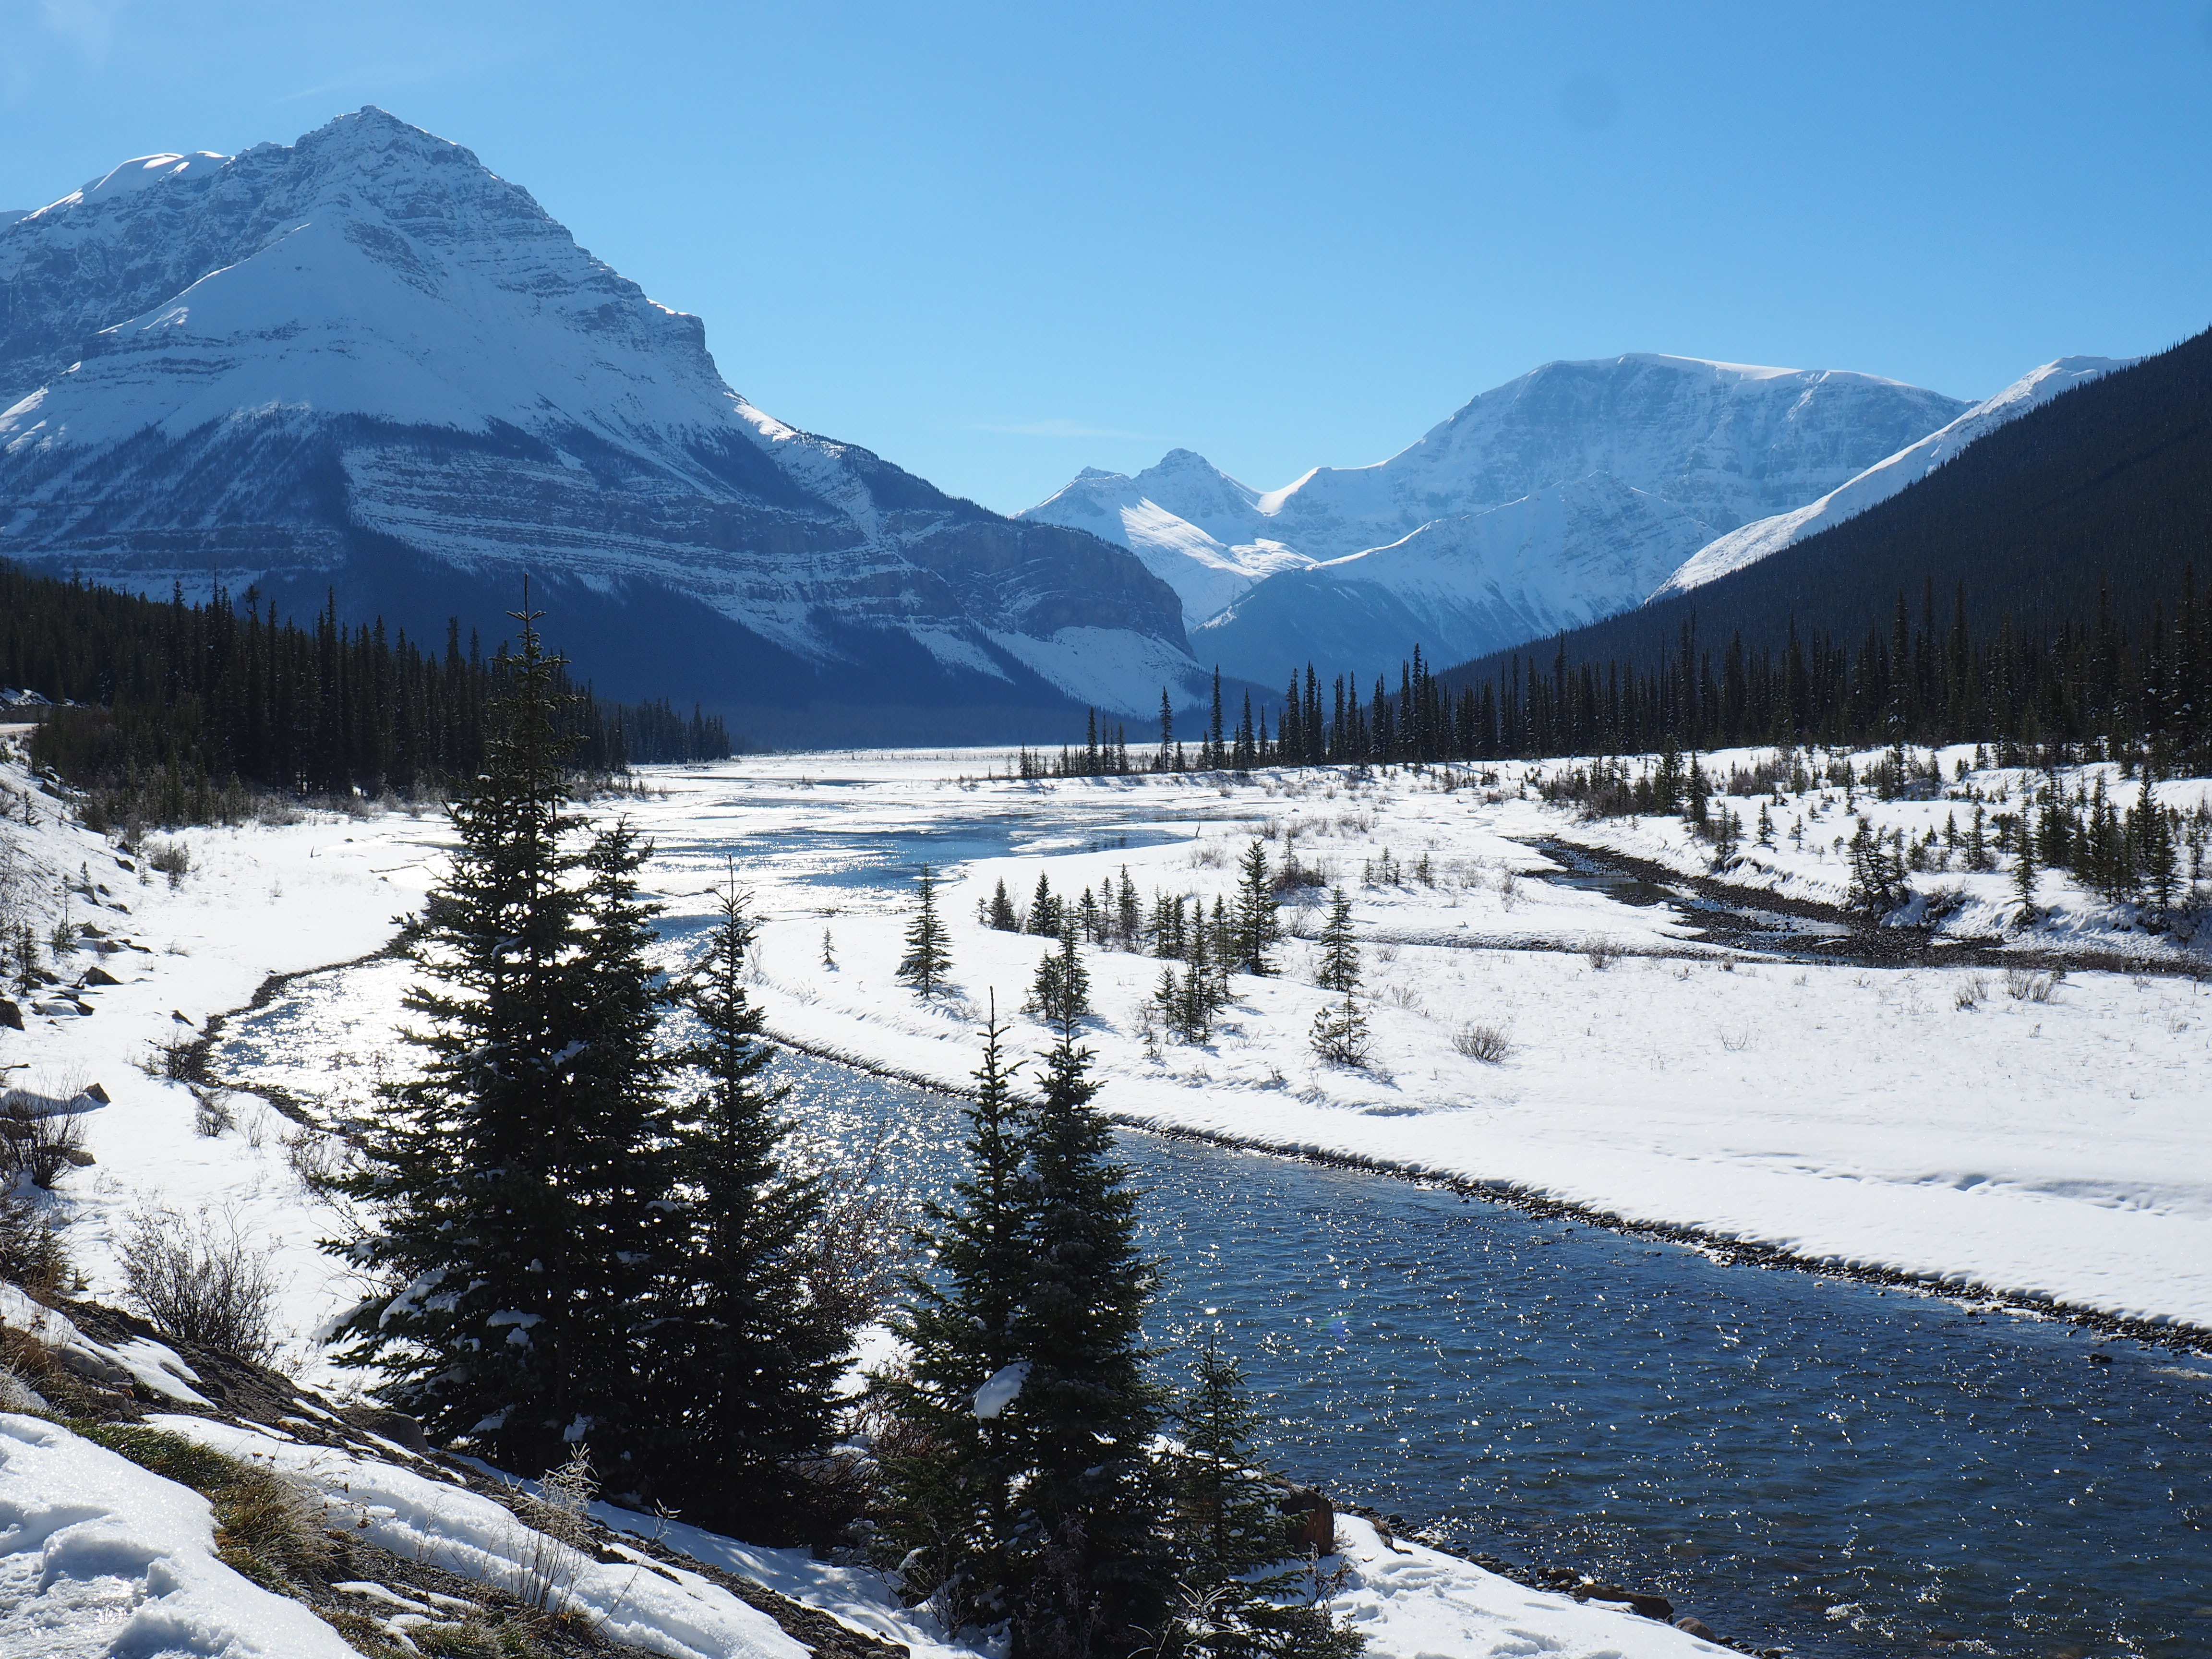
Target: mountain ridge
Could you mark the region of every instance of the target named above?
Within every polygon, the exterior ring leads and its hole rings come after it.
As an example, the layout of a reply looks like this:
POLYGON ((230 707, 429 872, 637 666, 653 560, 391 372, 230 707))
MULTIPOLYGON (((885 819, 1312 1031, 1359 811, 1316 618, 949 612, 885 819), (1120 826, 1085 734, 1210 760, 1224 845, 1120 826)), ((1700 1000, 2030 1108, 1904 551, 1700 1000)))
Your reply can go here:
POLYGON ((1417 638, 1442 661, 1630 608, 1716 536, 1827 493, 1968 409, 1963 401, 1857 371, 1771 368, 1650 352, 1551 362, 1477 396, 1386 460, 1360 468, 1315 467, 1279 490, 1255 490, 1182 448, 1133 477, 1091 468, 1022 516, 1084 528, 1129 547, 1179 592, 1194 652, 1230 672, 1272 684, 1286 661, 1337 653, 1361 664, 1397 659, 1417 638), (1449 524, 1426 541, 1458 547, 1456 580, 1436 560, 1408 561, 1401 547, 1429 526, 1449 524), (1477 532, 1474 521, 1523 502, 1529 504, 1477 532))
POLYGON ((1175 595, 1126 550, 1058 526, 1021 524, 946 495, 865 449, 797 429, 751 404, 722 380, 699 319, 655 302, 465 149, 369 106, 283 145, 135 160, 0 230, 0 282, 9 319, 0 349, 0 554, 149 592, 251 585, 289 606, 336 590, 342 615, 361 618, 380 593, 410 631, 441 630, 449 613, 501 631, 496 591, 530 569, 574 620, 578 665, 615 695, 668 695, 807 726, 806 710, 848 707, 854 733, 930 708, 1000 708, 977 736, 1049 724, 1030 716, 1093 702, 1130 714, 1154 708, 1162 682, 1197 693, 1175 595), (652 647, 653 632, 674 625, 694 641, 680 659, 652 647))

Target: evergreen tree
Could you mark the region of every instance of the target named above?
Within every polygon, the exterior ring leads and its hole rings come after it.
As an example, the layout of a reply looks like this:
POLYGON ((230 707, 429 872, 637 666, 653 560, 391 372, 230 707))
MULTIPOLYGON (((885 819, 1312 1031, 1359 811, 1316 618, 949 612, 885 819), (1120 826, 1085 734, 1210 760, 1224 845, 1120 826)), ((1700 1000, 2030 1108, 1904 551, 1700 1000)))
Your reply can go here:
POLYGON ((422 976, 404 1000, 425 1027, 408 1035, 426 1056, 417 1079, 386 1088, 384 1113, 358 1127, 362 1162, 339 1185, 370 1217, 370 1234, 344 1249, 357 1269, 400 1288, 371 1296, 340 1322, 341 1363, 382 1367, 387 1396, 443 1441, 461 1440, 507 1468, 538 1471, 565 1460, 576 1439, 596 1436, 604 1452, 619 1456, 639 1347, 632 1322, 648 1250, 647 1139, 625 1073, 647 1063, 651 991, 635 961, 595 961, 586 933, 598 922, 608 943, 627 939, 641 916, 627 879, 635 847, 602 838, 587 889, 572 879, 584 861, 571 847, 558 659, 545 654, 528 611, 521 612, 522 650, 492 711, 486 766, 473 791, 450 808, 459 842, 447 878, 430 894, 408 950, 422 976))
POLYGON ((896 968, 896 976, 927 997, 936 994, 951 963, 945 927, 937 912, 935 896, 938 881, 930 866, 921 866, 917 880, 918 904, 916 913, 905 934, 906 952, 896 968))
POLYGON ((1329 915, 1320 938, 1322 957, 1315 982, 1322 988, 1347 994, 1356 989, 1360 980, 1359 954, 1352 930, 1351 902, 1341 886, 1332 889, 1329 915))
POLYGON ((891 1493, 888 1540, 909 1595, 935 1597, 950 1628, 1005 1618, 1007 1554, 1013 1531, 1012 1485, 1020 1472, 1015 1422, 1002 1410, 986 1416, 976 1410, 979 1390, 1018 1363, 1017 1326, 1026 1294, 1034 1241, 1033 1191, 1023 1174, 1030 1141, 1031 1115, 1012 1091, 1013 1073, 1000 1060, 1005 1031, 993 1009, 968 1115, 967 1170, 945 1204, 930 1204, 918 1243, 933 1267, 908 1279, 911 1309, 893 1322, 910 1355, 904 1371, 875 1380, 902 1425, 884 1469, 891 1493))
POLYGON ((1310 1043, 1316 1055, 1326 1062, 1358 1067, 1364 1066, 1371 1047, 1371 1036, 1364 1015, 1350 989, 1346 988, 1340 1002, 1326 1005, 1317 1012, 1310 1030, 1310 1043))
POLYGON ((666 1421, 667 1487, 684 1493, 684 1509, 707 1524, 775 1522, 775 1499, 790 1493, 793 1461, 821 1451, 836 1402, 833 1390, 853 1334, 834 1310, 817 1306, 811 1291, 809 1243, 824 1207, 817 1180, 788 1169, 789 1123, 779 1111, 787 1091, 765 1079, 776 1052, 763 1038, 764 1013, 750 1001, 744 977, 756 930, 733 875, 717 893, 720 915, 678 994, 697 1022, 697 1036, 673 1057, 701 1079, 674 1133, 678 1205, 659 1275, 660 1316, 653 1336, 658 1404, 666 1421))
POLYGON ((1249 1462, 1248 1440, 1257 1422, 1241 1370, 1209 1334, 1192 1368, 1193 1383, 1177 1413, 1182 1447, 1171 1459, 1173 1553, 1179 1566, 1173 1622, 1176 1650, 1197 1659, 1346 1659, 1364 1650, 1364 1637, 1334 1624, 1323 1608, 1292 1600, 1295 1575, 1287 1570, 1286 1529, 1268 1476, 1249 1462))
POLYGON ((2021 905, 2021 919, 2025 923, 2033 923, 2038 915, 2034 899, 2038 875, 2031 837, 2024 833, 2021 836, 2013 872, 2013 884, 2021 905))
POLYGON ((997 883, 993 896, 989 902, 985 919, 988 926, 996 930, 1008 932, 1020 932, 1020 925, 1002 877, 997 883))
POLYGON ((1032 934, 1045 937, 1057 937, 1061 930, 1063 902, 1050 889, 1047 874, 1042 870, 1032 898, 1027 920, 1027 931, 1032 934))
POLYGON ((1089 976, 1081 959, 1073 924, 1062 928, 1058 951, 1048 952, 1041 959, 1032 984, 1031 1006, 1046 1024, 1056 1026, 1070 1024, 1087 1016, 1091 1011, 1088 998, 1089 976))
POLYGON ((1120 881, 1115 903, 1115 927, 1118 945, 1124 951, 1135 951, 1139 945, 1142 928, 1142 917, 1139 894, 1124 866, 1120 873, 1120 881))
POLYGON ((1270 975, 1274 969, 1267 953, 1279 939, 1279 903, 1275 897, 1263 842, 1255 839, 1242 859, 1237 910, 1232 935, 1235 970, 1255 975, 1270 975))
POLYGON ((1147 1449, 1161 1417, 1156 1394, 1143 1376, 1139 1326, 1153 1286, 1153 1271, 1135 1248, 1135 1195, 1112 1156, 1112 1129, 1090 1104, 1097 1090, 1073 1019, 1061 1022, 1044 1063, 1028 1167, 1028 1206, 1033 1219, 1026 1297, 1017 1321, 1013 1347, 1030 1368, 1007 1413, 1018 1433, 1024 1468, 1009 1572, 1013 1659, 1121 1659, 1158 1627, 1170 1570, 1161 1550, 1162 1498, 1147 1449))

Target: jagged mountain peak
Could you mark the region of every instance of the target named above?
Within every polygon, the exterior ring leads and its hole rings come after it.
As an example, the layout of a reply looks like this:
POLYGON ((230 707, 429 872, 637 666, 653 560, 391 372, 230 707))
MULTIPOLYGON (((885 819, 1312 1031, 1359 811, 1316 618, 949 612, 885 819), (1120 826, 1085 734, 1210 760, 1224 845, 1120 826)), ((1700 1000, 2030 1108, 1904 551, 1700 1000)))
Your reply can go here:
POLYGON ((602 688, 738 704, 765 685, 815 684, 830 697, 903 673, 902 700, 1093 701, 1132 714, 1153 707, 1160 684, 1191 674, 1175 597, 1123 550, 1047 525, 1018 525, 950 497, 866 451, 799 431, 754 407, 722 380, 699 319, 653 301, 466 149, 369 106, 283 144, 134 161, 0 233, 0 551, 161 592, 252 582, 290 602, 337 586, 343 608, 383 610, 441 631, 447 611, 491 606, 488 590, 530 568, 611 611, 647 592, 661 622, 636 630, 639 657, 603 672, 602 688), (670 661, 667 605, 692 606, 684 623, 718 663, 670 661))

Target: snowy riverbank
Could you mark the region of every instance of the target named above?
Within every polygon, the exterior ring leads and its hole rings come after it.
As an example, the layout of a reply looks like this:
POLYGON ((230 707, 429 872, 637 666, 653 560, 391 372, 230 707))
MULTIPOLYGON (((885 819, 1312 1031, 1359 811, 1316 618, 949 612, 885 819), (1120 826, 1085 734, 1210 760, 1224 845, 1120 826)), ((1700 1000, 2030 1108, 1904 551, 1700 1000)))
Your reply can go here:
MULTIPOLYGON (((65 981, 21 1000, 25 1029, 3 1037, 13 1081, 62 1096, 97 1081, 110 1098, 84 1118, 85 1147, 95 1161, 62 1182, 55 1216, 93 1298, 121 1301, 115 1253, 134 1216, 153 1209, 228 1216, 251 1246, 276 1252, 288 1363, 334 1405, 359 1382, 330 1369, 313 1336, 350 1296, 344 1277, 314 1244, 334 1224, 300 1178, 319 1141, 250 1095, 233 1094, 210 1110, 164 1072, 165 1052, 250 999, 269 978, 374 952, 434 878, 447 836, 441 820, 394 814, 191 831, 180 836, 189 868, 175 884, 154 869, 62 819, 53 800, 10 764, 0 775, 20 917, 44 933, 63 919, 84 930, 84 945, 57 963, 65 981)), ((0 1502, 27 1522, 0 1551, 0 1647, 36 1632, 42 1653, 89 1656, 110 1650, 118 1629, 238 1656, 310 1652, 297 1610, 219 1560, 205 1502, 38 1419, 0 1413, 0 1502)), ((1346 1577, 1336 1604, 1382 1658, 1534 1652, 1656 1659, 1711 1650, 1670 1626, 1522 1585, 1419 1546, 1386 1544, 1366 1522, 1346 1516, 1338 1534, 1346 1577)), ((384 962, 298 981, 282 1030, 253 1071, 316 1105, 356 1100, 404 1054, 394 1043, 404 967, 384 962)), ((482 1499, 412 1471, 402 1457, 344 1456, 191 1414, 192 1401, 172 1395, 179 1410, 166 1425, 317 1482, 400 1541, 483 1540, 482 1499)), ((723 859, 706 844, 718 831, 767 825, 757 792, 789 790, 796 799, 844 799, 736 766, 665 780, 665 798, 623 804, 663 845, 660 874, 681 925, 723 859)), ((671 1540, 699 1559, 755 1579, 929 1657, 966 1653, 897 1602, 879 1577, 679 1528, 671 1540)), ((784 1650, 725 1593, 686 1582, 617 1601, 626 1639, 675 1656, 784 1650)), ((920 791, 949 809, 974 799, 957 781, 961 762, 900 761, 871 809, 907 821, 920 791)), ((778 934, 821 927, 805 872, 761 870, 760 896, 778 934)), ((895 895, 847 890, 854 949, 898 929, 895 895)), ((781 986, 771 960, 761 992, 775 1012, 812 1006, 781 986)), ((938 1053, 956 1076, 965 1071, 964 1034, 948 1029, 938 1053)), ((515 1567, 488 1549, 477 1566, 494 1577, 515 1567)), ((997 937, 1027 956, 1038 942, 997 937)))

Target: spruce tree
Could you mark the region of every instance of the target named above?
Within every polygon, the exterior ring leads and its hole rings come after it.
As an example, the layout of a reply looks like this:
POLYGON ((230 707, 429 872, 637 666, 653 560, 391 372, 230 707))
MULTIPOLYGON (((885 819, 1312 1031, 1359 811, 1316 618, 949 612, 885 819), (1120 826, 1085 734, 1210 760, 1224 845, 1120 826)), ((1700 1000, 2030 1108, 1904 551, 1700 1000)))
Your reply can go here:
POLYGON ((790 1169, 791 1124, 780 1111, 787 1090, 766 1079, 777 1051, 763 1039, 764 1012, 750 1001, 744 977, 756 932, 734 875, 717 891, 720 917, 678 993, 696 1022, 696 1036, 672 1058, 696 1075, 699 1084, 679 1113, 672 1143, 678 1186, 662 1260, 653 1344, 655 1401, 665 1422, 666 1488, 682 1495, 684 1510, 708 1524, 770 1521, 795 1486, 794 1461, 819 1452, 826 1442, 836 1403, 833 1389, 854 1334, 836 1310, 818 1306, 812 1293, 811 1242, 824 1207, 817 1180, 790 1169))
POLYGON ((1070 921, 1062 930, 1057 951, 1048 952, 1040 961, 1032 985, 1031 1005, 1040 1018, 1048 1024, 1058 1026, 1080 1020, 1091 1012, 1088 997, 1089 976, 1080 957, 1073 924, 1070 921))
POLYGON ((450 809, 459 841, 447 876, 429 895, 408 950, 421 975, 404 1003, 423 1024, 407 1036, 425 1052, 419 1078, 384 1090, 385 1111, 357 1127, 362 1161, 339 1185, 370 1220, 368 1236, 341 1249, 363 1273, 399 1288, 370 1296, 338 1325, 341 1363, 382 1367, 387 1396, 442 1441, 460 1440, 504 1467, 535 1473, 564 1460, 578 1438, 620 1458, 639 1346, 633 1320, 649 1244, 640 1212, 653 1200, 647 1105, 628 1073, 648 1064, 653 994, 635 948, 644 916, 634 896, 635 846, 604 836, 594 849, 588 887, 573 879, 585 860, 572 848, 559 660, 544 652, 533 611, 523 611, 520 656, 500 660, 483 775, 450 809))
POLYGON ((2013 875, 2014 888, 2021 906, 2021 918, 2023 923, 2033 923, 2037 918, 2038 913, 2034 900, 2038 875, 2031 836, 2025 833, 2025 826, 2020 837, 2013 875))
POLYGON ((1182 1447, 1171 1458, 1173 1554, 1178 1566, 1173 1620, 1176 1650, 1198 1659, 1347 1659, 1363 1650, 1365 1640, 1356 1632, 1337 1626, 1322 1607, 1297 1601, 1283 1516, 1276 1510, 1274 1483, 1249 1461, 1249 1439, 1257 1421, 1241 1369, 1209 1333, 1192 1367, 1192 1383, 1176 1413, 1182 1447))
POLYGON ((1232 939, 1234 970, 1256 975, 1269 975, 1274 971, 1268 952, 1280 937, 1278 901, 1275 897, 1263 842, 1255 839, 1240 861, 1240 877, 1232 939))
POLYGON ((935 897, 938 881, 930 866, 921 866, 917 880, 917 911, 905 934, 906 952, 896 968, 896 976, 926 997, 935 994, 950 964, 945 931, 937 911, 935 897))
POLYGON ((908 1280, 910 1308, 893 1322, 910 1356, 903 1370, 875 1380, 901 1426, 884 1465, 891 1495, 887 1540, 909 1595, 934 1597, 950 1629, 1006 1617, 1006 1553, 1013 1530, 1012 1485, 1019 1472, 1015 1420, 1003 1408, 986 1417, 976 1411, 978 1391, 1018 1361, 1016 1329, 1026 1294, 1032 1255, 1034 1192, 1023 1173, 1031 1136, 1031 1112, 1012 1091, 1013 1072, 1000 1060, 1004 1031, 993 1010, 968 1114, 967 1170, 945 1204, 930 1204, 917 1242, 932 1267, 908 1280))
POLYGON ((988 926, 998 931, 1020 932, 1020 926, 1004 880, 1000 878, 989 902, 985 919, 988 926))
POLYGON ((1326 1005, 1319 1010, 1310 1029, 1310 1044, 1317 1056, 1326 1062, 1364 1068, 1371 1048, 1371 1034, 1351 988, 1346 989, 1340 1002, 1326 1005))
POLYGON ((1351 902, 1341 886, 1332 889, 1329 916, 1320 937, 1322 956, 1315 983, 1323 988, 1348 994, 1357 988, 1360 980, 1359 954, 1352 930, 1351 902))
POLYGON ((1153 1286, 1153 1271, 1135 1246, 1136 1196, 1112 1155, 1112 1128, 1091 1106, 1098 1085, 1090 1078, 1091 1052, 1078 1045, 1075 1022, 1062 1021, 1044 1062, 1027 1171, 1032 1232, 1025 1298, 1016 1323, 1014 1349, 1030 1368, 1006 1414, 1018 1433, 1024 1473, 1008 1569, 1013 1659, 1121 1659, 1158 1628, 1170 1571, 1161 1547, 1163 1498, 1147 1449, 1161 1419, 1156 1392, 1144 1376, 1139 1328, 1153 1286))
POLYGON ((1032 934, 1045 937, 1057 937, 1060 930, 1064 903, 1050 889, 1047 873, 1041 870, 1030 907, 1026 931, 1032 934))

